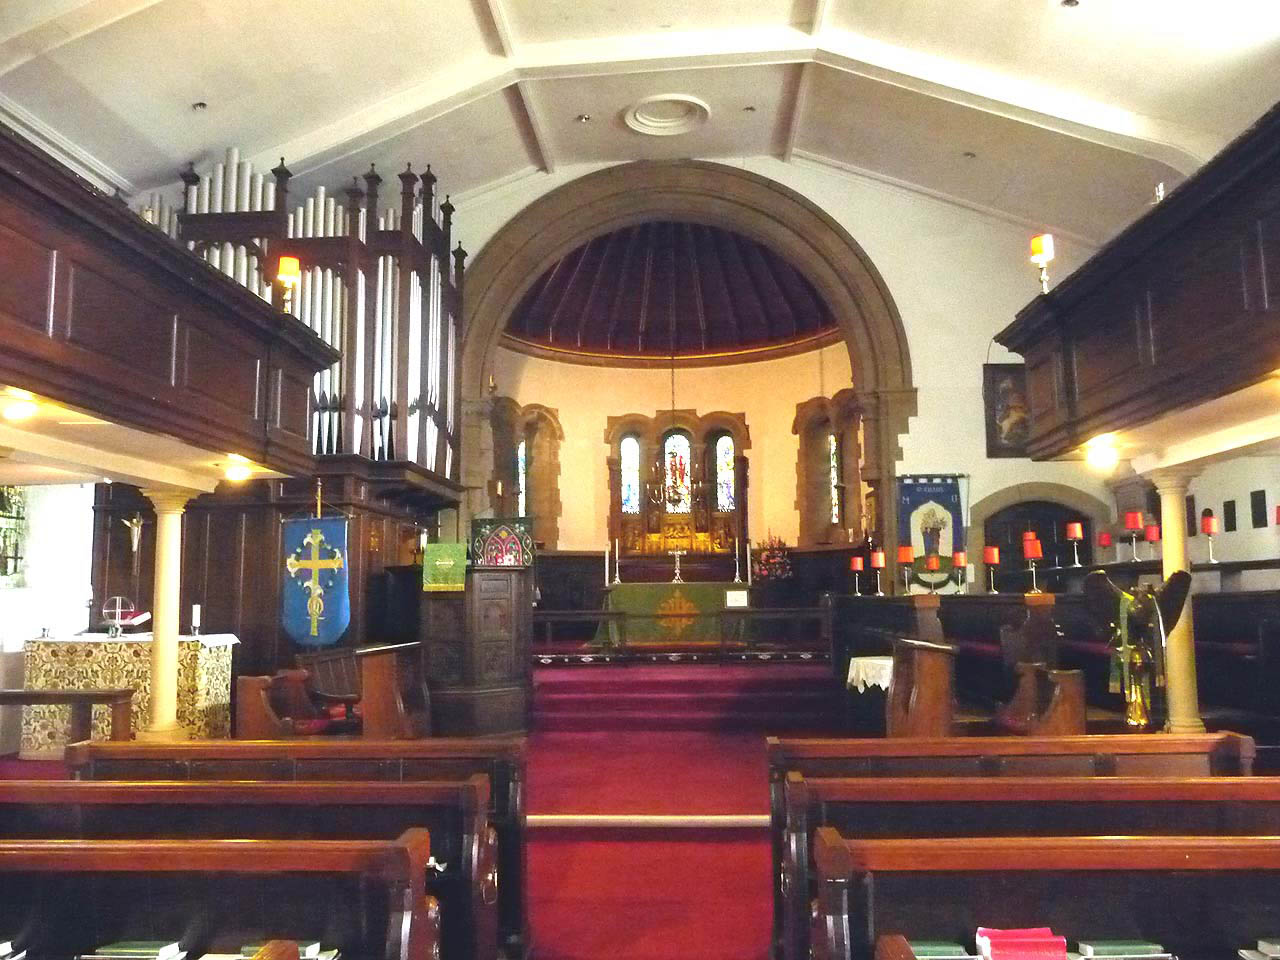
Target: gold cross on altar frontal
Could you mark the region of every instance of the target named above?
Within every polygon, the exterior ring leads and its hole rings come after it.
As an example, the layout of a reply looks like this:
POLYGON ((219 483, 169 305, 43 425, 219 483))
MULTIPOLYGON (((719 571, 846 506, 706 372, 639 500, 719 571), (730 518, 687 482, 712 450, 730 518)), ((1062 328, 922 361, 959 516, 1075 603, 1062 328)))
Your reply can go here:
POLYGON ((341 552, 335 548, 332 559, 322 559, 320 553, 324 540, 321 529, 313 528, 303 540, 303 546, 310 546, 310 559, 302 560, 295 555, 291 555, 286 558, 286 569, 292 577, 299 570, 309 570, 311 575, 310 579, 302 583, 302 587, 309 591, 307 608, 310 619, 310 636, 318 636, 318 626, 324 610, 323 589, 319 579, 322 570, 342 569, 344 562, 341 552))

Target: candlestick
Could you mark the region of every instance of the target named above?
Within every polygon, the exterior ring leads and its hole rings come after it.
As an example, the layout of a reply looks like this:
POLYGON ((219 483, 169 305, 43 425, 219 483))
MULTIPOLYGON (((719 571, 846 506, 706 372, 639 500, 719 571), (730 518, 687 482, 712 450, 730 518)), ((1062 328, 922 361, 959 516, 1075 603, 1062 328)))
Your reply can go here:
POLYGON ((995 567, 999 565, 1000 559, 999 546, 985 546, 983 554, 984 563, 987 567, 989 576, 989 592, 993 594, 998 593, 995 582, 995 567))
POLYGON ((199 635, 201 626, 201 604, 193 604, 192 608, 191 623, 191 635, 195 636, 199 635))
POLYGON ((1032 594, 1038 594, 1042 592, 1037 586, 1035 561, 1043 557, 1042 543, 1037 539, 1033 540, 1024 540, 1023 547, 1024 557, 1027 561, 1031 577, 1031 588, 1028 592, 1032 594))
POLYGON ((910 578, 912 567, 914 563, 914 554, 913 547, 908 545, 899 545, 897 558, 899 564, 902 568, 904 577, 904 593, 910 593, 910 578))
POLYGON ((734 583, 741 583, 740 568, 740 552, 739 541, 737 537, 735 537, 735 549, 734 554, 735 566, 734 583))
POLYGON ((747 571, 747 583, 749 587, 753 585, 753 564, 751 552, 751 542, 748 538, 746 541, 747 571))
POLYGON ((853 575, 853 579, 855 588, 855 596, 861 596, 860 583, 860 574, 864 567, 864 558, 860 556, 852 556, 850 559, 850 569, 853 575))
POLYGON ((967 555, 965 551, 953 551, 953 568, 957 574, 957 593, 967 593, 967 555))
POLYGON ((1082 522, 1070 522, 1066 524, 1066 535, 1067 539, 1071 540, 1073 547, 1073 566, 1077 567, 1082 566, 1079 559, 1078 548, 1079 541, 1083 539, 1083 526, 1082 522))
MULTIPOLYGON (((1148 544, 1153 544, 1159 542, 1161 538, 1159 525, 1155 524, 1148 524, 1145 528, 1144 537, 1148 544)), ((1153 546, 1151 549, 1151 559, 1155 559, 1155 550, 1153 546)))
POLYGON ((620 573, 620 548, 617 541, 615 539, 614 560, 614 577, 613 584, 621 584, 620 573))
POLYGON ((886 561, 884 550, 872 550, 870 557, 871 565, 875 571, 875 581, 876 587, 875 596, 884 596, 881 584, 881 570, 885 567, 886 561))

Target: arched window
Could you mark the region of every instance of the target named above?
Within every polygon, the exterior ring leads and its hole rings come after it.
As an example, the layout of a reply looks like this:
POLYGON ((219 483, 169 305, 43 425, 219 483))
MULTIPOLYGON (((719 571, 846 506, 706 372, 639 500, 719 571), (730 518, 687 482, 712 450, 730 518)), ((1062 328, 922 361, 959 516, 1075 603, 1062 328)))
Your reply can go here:
POLYGON ((516 465, 518 506, 517 515, 521 517, 527 516, 527 440, 521 439, 517 447, 516 465))
POLYGON ((640 447, 638 438, 632 434, 622 438, 620 445, 621 501, 623 514, 638 514, 640 510, 640 447))
POLYGON ((840 445, 838 436, 833 432, 828 434, 828 464, 830 499, 830 513, 831 523, 835 526, 841 526, 842 512, 842 493, 843 489, 841 473, 841 466, 840 445))
POLYGON ((669 434, 664 443, 665 483, 666 509, 668 513, 690 513, 692 504, 690 467, 691 459, 691 446, 689 437, 685 434, 676 432, 669 434))
POLYGON ((725 433, 716 440, 715 451, 716 510, 720 512, 729 512, 735 510, 735 447, 733 437, 725 433))

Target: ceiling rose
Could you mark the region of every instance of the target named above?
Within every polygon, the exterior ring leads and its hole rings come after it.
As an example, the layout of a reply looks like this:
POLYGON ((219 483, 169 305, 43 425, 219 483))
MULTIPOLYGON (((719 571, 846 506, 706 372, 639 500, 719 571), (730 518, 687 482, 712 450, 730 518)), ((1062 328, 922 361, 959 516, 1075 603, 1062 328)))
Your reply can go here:
POLYGON ((639 133, 654 136, 671 136, 689 132, 706 122, 710 114, 710 107, 699 98, 682 94, 663 94, 643 98, 625 110, 622 118, 629 127, 639 133))

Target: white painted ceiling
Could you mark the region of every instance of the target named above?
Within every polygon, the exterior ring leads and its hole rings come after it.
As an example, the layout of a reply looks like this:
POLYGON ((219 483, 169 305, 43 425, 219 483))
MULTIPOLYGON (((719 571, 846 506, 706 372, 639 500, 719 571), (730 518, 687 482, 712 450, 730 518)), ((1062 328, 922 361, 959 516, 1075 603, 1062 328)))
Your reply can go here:
POLYGON ((375 161, 385 174, 430 163, 454 200, 562 166, 645 158, 775 156, 886 180, 1025 223, 1098 243, 1143 211, 1159 181, 1175 186, 1280 98, 1280 0, 1082 0, 1071 9, 1054 0, 599 0, 68 0, 0 0, 0 118, 48 146, 97 182, 136 192, 172 184, 185 163, 219 156, 230 145, 269 167, 281 156, 304 181, 340 186, 375 161), (621 114, 642 97, 690 94, 711 108, 707 123, 678 137, 648 137, 628 129, 621 114))

